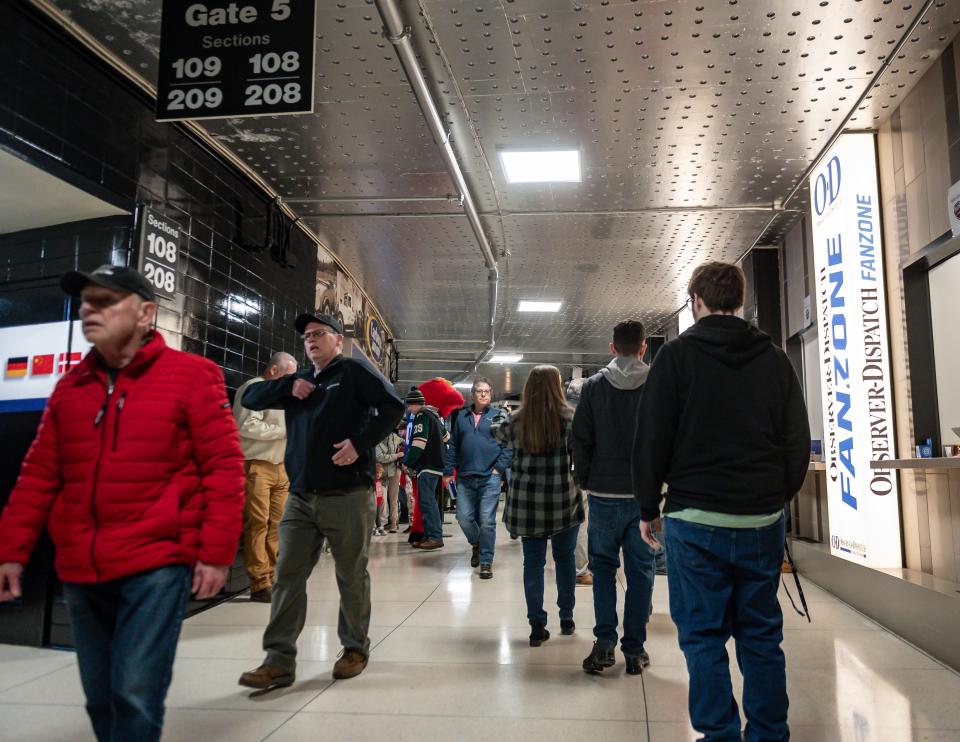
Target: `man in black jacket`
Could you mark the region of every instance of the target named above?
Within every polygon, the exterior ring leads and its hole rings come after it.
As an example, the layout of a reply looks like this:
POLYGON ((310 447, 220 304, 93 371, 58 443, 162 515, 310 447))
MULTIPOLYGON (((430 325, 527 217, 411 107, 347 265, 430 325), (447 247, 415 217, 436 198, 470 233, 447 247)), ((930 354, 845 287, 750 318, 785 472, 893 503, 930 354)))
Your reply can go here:
POLYGON ((610 350, 616 355, 606 367, 583 383, 573 421, 571 437, 577 482, 589 498, 588 543, 589 565, 592 573, 595 620, 594 633, 596 640, 590 654, 583 662, 584 671, 593 675, 614 664, 618 622, 616 607, 617 579, 621 550, 627 583, 621 646, 628 674, 640 674, 650 661, 644 647, 655 574, 654 551, 640 538, 640 505, 633 495, 631 472, 632 448, 639 404, 649 368, 642 360, 646 347, 643 325, 638 321, 624 321, 615 326, 610 350))
POLYGON ((337 634, 345 650, 332 669, 335 680, 356 676, 365 668, 369 653, 370 581, 367 569, 369 543, 376 509, 374 492, 375 446, 397 425, 404 407, 387 380, 369 366, 341 356, 343 337, 341 324, 332 316, 303 314, 294 321, 313 367, 274 381, 264 381, 247 389, 241 404, 250 409, 284 409, 287 434, 285 465, 290 481, 290 493, 279 526, 279 550, 270 619, 262 640, 267 657, 259 668, 242 674, 239 684, 260 689, 287 686, 294 682, 298 637, 304 625, 307 608, 306 583, 320 555, 325 539, 330 542, 341 600, 337 634))
POLYGON ((646 542, 656 549, 660 517, 661 483, 667 483, 664 529, 670 563, 669 590, 671 611, 690 676, 689 709, 693 726, 709 742, 741 740, 740 713, 732 692, 726 643, 732 635, 744 681, 743 704, 747 725, 742 738, 748 742, 789 740, 785 662, 782 647, 782 615, 777 596, 785 533, 783 507, 801 487, 808 467, 810 438, 807 415, 799 382, 785 354, 764 334, 735 315, 743 303, 745 282, 742 271, 734 265, 716 262, 701 265, 693 273, 688 288, 696 324, 660 350, 649 374, 639 410, 633 457, 633 489, 641 507, 641 531, 646 542))

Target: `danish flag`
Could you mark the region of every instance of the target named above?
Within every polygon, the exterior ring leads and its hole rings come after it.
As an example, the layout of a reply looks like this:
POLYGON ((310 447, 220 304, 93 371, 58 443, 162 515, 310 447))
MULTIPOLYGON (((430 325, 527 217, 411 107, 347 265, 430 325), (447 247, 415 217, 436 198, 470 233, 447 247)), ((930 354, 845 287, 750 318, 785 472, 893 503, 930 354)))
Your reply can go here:
POLYGON ((78 352, 71 352, 68 359, 68 353, 60 353, 58 357, 57 374, 65 374, 72 367, 79 364, 82 358, 82 353, 78 352))

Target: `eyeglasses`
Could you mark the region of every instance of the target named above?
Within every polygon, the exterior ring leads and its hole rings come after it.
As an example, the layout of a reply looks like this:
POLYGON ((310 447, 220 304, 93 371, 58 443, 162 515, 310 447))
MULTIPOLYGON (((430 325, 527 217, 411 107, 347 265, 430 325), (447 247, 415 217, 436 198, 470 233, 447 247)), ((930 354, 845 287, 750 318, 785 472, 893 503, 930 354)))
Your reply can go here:
POLYGON ((474 393, 479 396, 488 396, 492 393, 490 389, 476 389, 478 390, 474 390, 474 393))
POLYGON ((319 330, 313 330, 302 334, 302 339, 305 341, 314 340, 318 340, 325 335, 335 335, 339 334, 333 331, 319 330))

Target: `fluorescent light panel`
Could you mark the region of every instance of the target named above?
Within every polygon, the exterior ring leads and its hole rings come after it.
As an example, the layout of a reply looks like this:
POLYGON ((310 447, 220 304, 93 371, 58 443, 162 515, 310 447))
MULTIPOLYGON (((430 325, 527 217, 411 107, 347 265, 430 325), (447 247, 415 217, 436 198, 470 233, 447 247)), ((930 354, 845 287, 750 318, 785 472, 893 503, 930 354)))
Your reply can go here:
POLYGON ((524 357, 520 354, 505 354, 496 354, 491 357, 489 361, 491 363, 495 363, 506 364, 519 362, 524 357))
POLYGON ((472 389, 472 382, 459 382, 454 384, 454 387, 460 389, 472 389))
POLYGON ((558 312, 563 302, 557 301, 521 300, 518 306, 518 312, 558 312))
POLYGON ((566 149, 564 150, 500 150, 499 154, 508 182, 513 183, 564 182, 581 182, 580 152, 576 149, 566 149))

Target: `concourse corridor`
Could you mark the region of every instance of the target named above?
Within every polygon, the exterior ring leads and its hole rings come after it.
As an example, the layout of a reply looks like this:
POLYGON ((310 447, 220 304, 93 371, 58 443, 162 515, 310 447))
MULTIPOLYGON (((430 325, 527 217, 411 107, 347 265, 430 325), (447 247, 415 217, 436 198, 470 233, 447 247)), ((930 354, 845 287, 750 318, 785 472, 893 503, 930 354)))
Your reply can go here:
MULTIPOLYGON (((686 672, 668 610, 666 577, 658 577, 647 646, 653 665, 641 676, 625 676, 620 652, 615 666, 601 676, 588 676, 579 669, 592 644, 593 609, 590 587, 577 587, 576 635, 560 637, 549 560, 546 596, 552 638, 540 648, 529 648, 522 585, 521 547, 500 528, 494 579, 482 582, 469 566, 469 549, 450 513, 446 516, 447 547, 434 553, 417 553, 400 534, 373 538, 371 565, 373 606, 371 662, 357 679, 333 682, 329 674, 339 648, 336 632, 337 598, 332 559, 324 554, 309 585, 310 609, 301 641, 297 683, 293 687, 258 696, 236 685, 237 676, 261 662, 260 641, 270 607, 240 597, 185 621, 169 696, 164 741, 216 742, 319 740, 397 742, 494 740, 498 742, 593 740, 608 742, 676 742, 695 739, 686 711, 686 672)), ((810 583, 804 584, 813 624, 796 615, 782 594, 793 739, 799 742, 946 742, 960 739, 960 677, 810 583)), ((74 742, 92 740, 73 653, 0 645, 0 740, 74 742)), ((732 666, 735 689, 740 690, 739 675, 732 666)))

